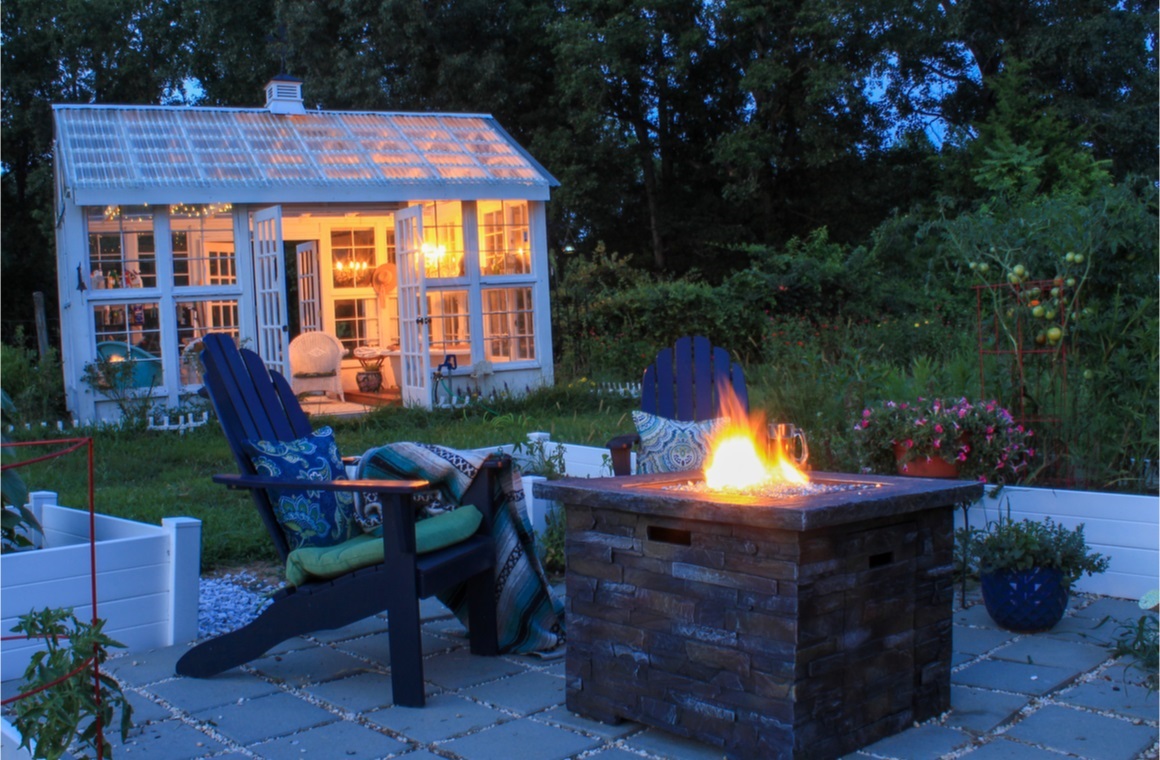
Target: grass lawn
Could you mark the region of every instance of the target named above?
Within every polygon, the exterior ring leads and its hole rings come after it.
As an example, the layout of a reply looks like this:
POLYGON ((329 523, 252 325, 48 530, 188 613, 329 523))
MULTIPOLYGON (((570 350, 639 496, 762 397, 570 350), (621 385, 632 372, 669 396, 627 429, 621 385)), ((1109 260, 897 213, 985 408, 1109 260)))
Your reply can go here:
MULTIPOLYGON (((142 431, 99 431, 94 434, 94 476, 96 511, 158 525, 162 517, 187 516, 202 520, 202 568, 210 572, 255 562, 276 560, 276 555, 247 493, 229 490, 210 481, 213 474, 237 471, 219 426, 212 419, 208 425, 185 434, 142 431)), ((617 433, 633 431, 630 410, 638 406, 635 400, 597 398, 588 394, 569 393, 565 390, 551 390, 522 403, 510 401, 487 408, 423 411, 387 407, 358 419, 316 419, 315 426, 331 424, 343 455, 358 454, 373 446, 403 440, 438 443, 459 448, 475 448, 526 441, 528 431, 549 431, 553 440, 598 446, 617 433)), ((82 450, 65 457, 19 470, 29 489, 57 491, 62 505, 85 509, 87 502, 86 458, 82 450)), ((49 450, 22 448, 18 456, 23 460, 49 450)))

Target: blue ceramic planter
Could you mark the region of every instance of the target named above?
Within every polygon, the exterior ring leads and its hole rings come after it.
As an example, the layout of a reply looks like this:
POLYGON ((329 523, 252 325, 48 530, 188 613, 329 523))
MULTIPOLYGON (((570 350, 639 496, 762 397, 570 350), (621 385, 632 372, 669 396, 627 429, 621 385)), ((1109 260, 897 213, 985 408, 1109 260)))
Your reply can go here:
POLYGON ((1057 569, 1033 568, 1025 571, 1001 571, 981 575, 981 585, 985 606, 992 619, 1002 627, 1016 632, 1031 633, 1049 630, 1057 624, 1062 617, 1068 602, 1068 592, 1062 584, 1062 573, 1057 569))

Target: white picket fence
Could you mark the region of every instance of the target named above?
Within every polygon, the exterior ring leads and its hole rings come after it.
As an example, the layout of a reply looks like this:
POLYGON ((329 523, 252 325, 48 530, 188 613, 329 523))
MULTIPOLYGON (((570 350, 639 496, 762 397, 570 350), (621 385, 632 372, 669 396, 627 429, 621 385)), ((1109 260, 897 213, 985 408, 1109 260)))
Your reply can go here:
MULTIPOLYGON (((147 421, 147 429, 155 431, 176 431, 182 434, 188 430, 200 427, 208 423, 210 418, 208 410, 198 413, 150 415, 147 421)), ((24 431, 45 430, 54 430, 61 432, 68 430, 99 429, 115 429, 121 427, 122 420, 82 421, 73 419, 69 421, 58 420, 53 423, 42 421, 38 424, 25 423, 21 426, 24 431)), ((6 432, 14 432, 18 426, 7 425, 6 432)))

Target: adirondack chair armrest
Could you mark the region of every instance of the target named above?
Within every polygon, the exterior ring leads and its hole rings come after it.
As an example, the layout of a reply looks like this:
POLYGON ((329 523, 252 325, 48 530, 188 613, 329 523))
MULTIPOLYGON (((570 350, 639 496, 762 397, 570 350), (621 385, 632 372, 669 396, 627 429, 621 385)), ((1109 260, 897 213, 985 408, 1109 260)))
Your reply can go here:
POLYGON ((318 491, 353 491, 371 493, 414 493, 428 489, 432 486, 427 480, 384 480, 380 479, 340 480, 325 482, 287 479, 231 474, 217 474, 212 477, 213 481, 232 489, 302 490, 306 489, 318 491))
POLYGON ((634 433, 620 435, 609 440, 606 445, 609 450, 612 463, 613 475, 618 476, 631 475, 631 453, 633 448, 640 443, 640 436, 634 433))

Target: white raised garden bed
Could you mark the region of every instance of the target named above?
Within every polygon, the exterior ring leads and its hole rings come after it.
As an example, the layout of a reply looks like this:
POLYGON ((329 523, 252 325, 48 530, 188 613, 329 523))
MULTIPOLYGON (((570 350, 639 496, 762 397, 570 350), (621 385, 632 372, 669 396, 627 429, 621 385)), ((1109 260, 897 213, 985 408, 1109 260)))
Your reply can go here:
MULTIPOLYGON (((165 518, 159 527, 99 514, 95 516, 97 615, 106 621, 104 632, 134 652, 193 640, 197 636, 199 591, 201 521, 187 517, 165 518)), ((30 495, 30 505, 44 529, 44 547, 0 556, 0 628, 7 636, 22 614, 47 607, 73 607, 78 618, 86 621, 92 618, 92 592, 88 512, 56 505, 56 493, 41 491, 30 495)), ((0 681, 21 677, 32 654, 42 647, 36 641, 14 640, 0 643, 0 681)))
MULTIPOLYGON (((1110 570, 1098 575, 1084 578, 1075 585, 1077 591, 1136 600, 1150 590, 1160 588, 1160 497, 1099 492, 1013 486, 1003 488, 996 494, 989 487, 988 494, 968 510, 969 524, 980 528, 1009 510, 1013 519, 1043 520, 1046 516, 1070 529, 1085 524, 1085 537, 1089 546, 1110 558, 1110 570)), ((556 446, 563 445, 567 477, 602 477, 612 475, 604 461, 607 449, 545 440, 545 455, 553 454, 556 446)), ((551 502, 534 497, 531 486, 538 478, 525 476, 526 503, 530 520, 538 532, 543 530, 546 511, 551 507, 551 502)), ((960 513, 956 518, 956 528, 963 524, 960 513)), ((512 446, 501 447, 511 453, 512 446)))
POLYGON ((1009 506, 1011 518, 1017 521, 1025 519, 1042 520, 1047 517, 1071 530, 1083 522, 1086 541, 1092 548, 1110 558, 1110 568, 1104 573, 1082 579, 1074 586, 1077 591, 1137 600, 1150 590, 1160 588, 1160 497, 1150 496, 1012 486, 1003 488, 996 494, 990 492, 968 510, 969 523, 975 527, 984 527, 987 522, 1006 516, 1009 506))

